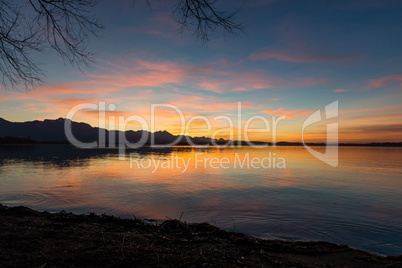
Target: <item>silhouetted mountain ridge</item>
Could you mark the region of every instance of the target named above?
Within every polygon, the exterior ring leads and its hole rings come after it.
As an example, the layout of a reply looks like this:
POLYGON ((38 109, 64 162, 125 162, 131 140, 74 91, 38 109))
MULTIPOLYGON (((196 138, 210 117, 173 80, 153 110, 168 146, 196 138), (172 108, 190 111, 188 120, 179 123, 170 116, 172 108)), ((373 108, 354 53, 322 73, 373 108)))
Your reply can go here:
MULTIPOLYGON (((165 130, 152 133, 145 130, 139 130, 135 131, 131 130, 125 131, 108 130, 92 126, 83 122, 76 122, 65 118, 37 120, 24 122, 10 122, 0 117, 0 144, 52 143, 70 143, 66 137, 64 128, 66 120, 70 121, 72 133, 77 140, 84 143, 95 142, 101 142, 99 146, 116 146, 123 143, 118 142, 123 138, 133 145, 142 139, 141 138, 145 137, 144 144, 151 144, 152 139, 156 145, 172 144, 179 145, 186 145, 190 144, 203 145, 217 144, 220 145, 235 144, 250 145, 243 141, 234 141, 222 139, 213 139, 206 137, 195 137, 174 135, 165 130), (100 133, 104 133, 105 138, 103 142, 99 139, 100 133)), ((393 147, 402 147, 402 142, 375 142, 366 144, 350 143, 340 143, 339 146, 370 146, 393 147)), ((279 146, 303 146, 303 143, 281 141, 276 144, 279 146)), ((263 142, 253 141, 253 145, 262 145, 271 144, 268 142, 263 142)), ((325 146, 325 143, 307 143, 310 145, 325 146)))
MULTIPOLYGON (((123 136, 129 143, 135 143, 139 141, 143 138, 145 139, 145 144, 150 144, 152 138, 156 144, 169 144, 176 141, 176 144, 188 144, 188 140, 195 144, 210 144, 213 139, 202 137, 178 136, 172 134, 165 130, 152 133, 145 130, 140 130, 136 131, 130 130, 126 131, 108 130, 95 127, 83 122, 77 122, 62 118, 54 119, 46 119, 42 121, 39 120, 23 122, 10 122, 0 117, 0 137, 5 138, 5 137, 12 138, 7 140, 15 140, 15 138, 27 141, 27 140, 42 143, 68 143, 64 128, 66 120, 71 121, 71 128, 74 138, 83 143, 96 142, 101 142, 99 133, 105 133, 104 145, 120 144, 119 143, 123 136)), ((222 139, 214 140, 217 143, 226 143, 231 141, 222 139)))

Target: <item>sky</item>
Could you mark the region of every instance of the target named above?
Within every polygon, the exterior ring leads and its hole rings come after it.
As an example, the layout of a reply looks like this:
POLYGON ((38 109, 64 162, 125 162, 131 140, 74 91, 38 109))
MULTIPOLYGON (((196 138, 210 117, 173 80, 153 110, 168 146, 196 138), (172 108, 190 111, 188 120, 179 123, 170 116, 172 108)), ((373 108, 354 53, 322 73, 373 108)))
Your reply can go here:
POLYGON ((58 54, 52 52, 32 56, 46 72, 45 84, 29 92, 22 88, 14 90, 3 89, 0 98, 0 117, 16 122, 63 118, 78 104, 96 104, 96 108, 79 109, 74 113, 70 113, 72 120, 110 129, 133 130, 146 129, 151 131, 166 130, 174 134, 245 139, 246 135, 251 140, 300 142, 304 131, 305 141, 318 142, 325 141, 327 124, 339 123, 339 142, 402 142, 402 15, 402 2, 380 0, 317 1, 259 0, 238 1, 217 0, 220 7, 231 10, 241 7, 236 19, 245 25, 243 33, 225 36, 219 31, 212 34, 208 43, 204 46, 190 31, 178 32, 179 26, 171 15, 175 1, 153 0, 151 10, 144 2, 127 0, 109 1, 102 0, 92 12, 106 28, 99 32, 100 37, 91 39, 88 50, 94 53, 95 63, 92 69, 81 71, 64 62, 58 54), (335 102, 339 103, 337 116, 325 120, 324 107, 335 102), (322 120, 303 128, 303 124, 316 110, 321 110, 322 120), (99 122, 100 114, 106 118, 105 124, 99 122), (139 117, 145 120, 128 122, 139 117), (152 110, 156 116, 151 120, 152 110))

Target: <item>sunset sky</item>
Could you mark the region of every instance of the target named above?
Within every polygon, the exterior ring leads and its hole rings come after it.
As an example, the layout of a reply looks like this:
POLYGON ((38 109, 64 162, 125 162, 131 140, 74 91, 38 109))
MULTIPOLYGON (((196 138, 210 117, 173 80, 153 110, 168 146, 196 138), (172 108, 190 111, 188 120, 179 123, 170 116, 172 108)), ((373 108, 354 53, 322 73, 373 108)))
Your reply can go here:
MULTIPOLYGON (((335 101, 339 102, 339 117, 312 126, 307 130, 310 141, 322 141, 327 123, 338 122, 340 142, 402 142, 402 2, 381 0, 325 1, 247 0, 238 14, 237 20, 245 24, 244 32, 236 36, 224 36, 217 31, 205 47, 189 32, 177 33, 179 26, 170 15, 173 1, 151 1, 152 10, 140 0, 135 6, 131 0, 111 1, 102 0, 93 12, 106 28, 100 32, 100 38, 94 38, 88 48, 95 55, 96 63, 93 69, 81 72, 65 63, 57 53, 33 55, 46 72, 45 84, 32 91, 3 89, 0 98, 0 117, 10 121, 29 121, 66 117, 69 110, 78 104, 103 102, 115 105, 115 111, 106 111, 106 116, 122 116, 141 115, 150 123, 151 104, 169 104, 177 106, 184 114, 187 120, 194 116, 204 116, 211 120, 212 130, 227 129, 230 125, 224 120, 212 120, 218 116, 227 116, 233 119, 236 129, 238 102, 242 105, 242 127, 251 116, 258 116, 270 119, 283 115, 287 118, 278 123, 277 140, 300 141, 303 122, 309 115, 335 101)), ((180 134, 179 116, 174 110, 167 109, 156 109, 156 130, 166 130, 174 134, 180 134)), ((83 110, 76 113, 73 120, 98 126, 98 113, 94 110, 83 110)), ((195 118, 188 131, 191 136, 210 136, 211 131, 205 129, 207 124, 195 118)), ((270 141, 273 134, 267 131, 250 131, 249 137, 253 140, 270 141)), ((244 1, 219 0, 223 8, 231 10, 240 6, 244 1)), ((260 119, 250 123, 250 128, 264 128, 260 119)), ((217 137, 229 138, 228 132, 223 130, 217 137)), ((134 123, 125 128, 136 130, 141 127, 134 123)), ((112 129, 116 126, 108 121, 107 128, 112 129)))

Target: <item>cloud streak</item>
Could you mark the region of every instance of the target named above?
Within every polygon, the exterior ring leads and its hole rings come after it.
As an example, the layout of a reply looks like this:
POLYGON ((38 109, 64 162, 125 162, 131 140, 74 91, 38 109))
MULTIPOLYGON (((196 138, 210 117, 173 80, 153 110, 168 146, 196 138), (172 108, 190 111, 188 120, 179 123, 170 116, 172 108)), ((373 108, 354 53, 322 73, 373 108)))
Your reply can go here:
POLYGON ((287 119, 298 116, 303 116, 309 114, 310 114, 314 111, 313 110, 305 109, 307 110, 295 109, 286 109, 283 107, 279 107, 281 108, 275 109, 263 110, 262 113, 264 113, 268 114, 272 116, 286 116, 287 119))
MULTIPOLYGON (((372 79, 368 80, 369 87, 372 88, 378 88, 386 86, 389 82, 396 81, 402 81, 402 74, 400 75, 393 75, 387 76, 380 78, 376 79, 372 79)), ((402 83, 400 83, 399 86, 402 87, 402 83)))
POLYGON ((276 50, 269 47, 265 47, 252 53, 248 58, 248 59, 253 61, 268 60, 272 59, 282 61, 297 63, 337 63, 350 61, 354 59, 354 57, 350 55, 344 54, 334 55, 314 52, 304 51, 296 48, 290 49, 284 49, 276 50))
POLYGON ((174 88, 178 86, 187 88, 191 91, 200 90, 222 94, 229 92, 239 92, 256 91, 264 89, 280 88, 287 86, 308 86, 326 83, 323 79, 319 79, 306 77, 279 77, 268 74, 262 70, 245 71, 239 65, 242 63, 231 63, 222 59, 216 63, 193 64, 179 61, 159 60, 144 60, 137 57, 133 57, 128 60, 123 60, 119 59, 112 61, 105 62, 104 72, 89 76, 99 85, 107 85, 119 88, 126 88, 130 87, 141 88, 174 88))

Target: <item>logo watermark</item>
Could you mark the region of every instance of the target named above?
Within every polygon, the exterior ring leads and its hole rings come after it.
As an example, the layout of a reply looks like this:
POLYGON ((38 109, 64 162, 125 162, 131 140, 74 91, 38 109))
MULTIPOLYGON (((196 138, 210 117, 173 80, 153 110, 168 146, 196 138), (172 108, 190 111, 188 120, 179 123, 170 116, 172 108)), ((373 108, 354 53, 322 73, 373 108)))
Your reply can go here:
POLYGON ((141 155, 137 153, 130 153, 130 169, 149 169, 153 174, 159 170, 170 169, 176 169, 183 173, 187 172, 189 168, 196 169, 276 169, 286 169, 286 162, 284 158, 275 154, 277 153, 269 152, 267 156, 263 157, 252 157, 249 152, 242 155, 235 153, 233 158, 225 156, 220 157, 216 156, 210 156, 203 153, 196 153, 193 155, 188 157, 184 157, 177 154, 173 153, 166 157, 141 157, 141 155))
POLYGON ((302 129, 302 139, 303 145, 309 153, 318 159, 327 164, 334 167, 338 166, 338 123, 333 123, 327 124, 326 131, 325 153, 321 153, 315 150, 310 147, 305 143, 304 132, 306 127, 318 122, 329 119, 338 117, 338 100, 332 103, 325 106, 324 111, 324 117, 321 117, 321 110, 317 110, 306 119, 303 124, 302 129))
POLYGON ((107 147, 118 147, 122 149, 121 153, 124 154, 124 148, 139 148, 146 145, 157 146, 161 145, 152 134, 156 129, 157 108, 169 109, 177 114, 180 124, 178 127, 180 131, 176 138, 162 144, 168 148, 183 142, 192 146, 200 145, 189 136, 189 132, 191 125, 194 121, 202 121, 208 126, 202 130, 210 132, 210 146, 239 146, 243 145, 252 146, 270 146, 267 144, 256 144, 251 141, 249 137, 249 132, 266 132, 271 139, 270 145, 276 146, 278 125, 281 121, 286 119, 286 116, 273 116, 270 118, 259 115, 250 116, 243 124, 243 114, 241 102, 237 102, 237 114, 234 119, 225 115, 221 115, 210 118, 198 115, 186 118, 179 107, 169 104, 150 104, 150 122, 143 116, 138 115, 122 116, 106 116, 106 111, 114 111, 116 107, 113 103, 106 106, 106 102, 101 101, 99 104, 89 103, 85 103, 74 106, 67 114, 65 124, 65 133, 69 142, 80 148, 107 147), (98 141, 86 142, 82 142, 75 137, 72 130, 72 120, 75 114, 82 110, 87 110, 98 111, 98 120, 99 132, 98 141), (150 130, 141 133, 141 138, 134 141, 128 140, 124 131, 119 131, 117 135, 112 131, 107 138, 105 129, 108 128, 107 122, 117 122, 116 129, 125 130, 130 123, 136 123, 143 130, 150 130), (217 136, 224 131, 229 132, 229 137, 226 143, 221 143, 217 136), (230 125, 226 128, 213 128, 212 126, 220 121, 230 125), (265 128, 251 128, 250 125, 257 121, 263 124, 265 128), (233 141, 241 141, 241 143, 237 143, 233 141))
MULTIPOLYGON (((83 103, 75 106, 67 113, 65 123, 65 135, 70 143, 80 148, 109 147, 119 149, 119 160, 125 160, 127 148, 136 149, 146 146, 159 146, 170 147, 178 145, 200 146, 199 139, 191 137, 189 133, 195 121, 201 122, 205 127, 201 129, 210 134, 208 138, 203 137, 203 141, 207 146, 218 147, 235 147, 246 146, 262 148, 270 146, 276 147, 278 127, 280 123, 287 119, 285 115, 268 117, 260 115, 254 115, 245 119, 243 114, 241 101, 237 103, 237 114, 231 117, 226 115, 220 115, 210 118, 200 115, 186 117, 180 108, 171 104, 150 104, 150 117, 148 121, 144 116, 135 114, 128 116, 116 116, 112 115, 106 116, 107 113, 115 111, 116 105, 101 101, 97 103, 83 103), (85 110, 97 113, 98 123, 98 137, 92 141, 82 141, 74 136, 72 121, 77 112, 85 110), (168 109, 179 122, 179 134, 158 141, 156 133, 157 126, 156 122, 158 109, 168 109), (260 143, 252 142, 249 136, 250 132, 262 132, 264 136, 270 142, 260 143), (142 131, 133 136, 127 137, 126 129, 134 122, 142 131), (222 132, 226 132, 228 139, 218 139, 222 132), (251 125, 256 122, 264 128, 252 128, 251 125), (223 123, 229 126, 225 128, 218 128, 217 123, 223 123), (117 131, 107 131, 108 127, 117 131)), ((210 159, 206 156, 195 155, 193 159, 171 159, 171 161, 152 162, 152 159, 143 159, 130 154, 130 166, 138 168, 153 168, 160 169, 169 164, 175 163, 175 169, 180 165, 183 169, 187 171, 191 162, 195 168, 202 166, 214 169, 215 167, 224 169, 230 166, 240 168, 281 168, 286 166, 284 159, 276 162, 272 155, 260 158, 247 156, 241 159, 231 158, 210 159)), ((326 131, 325 153, 321 153, 315 150, 305 142, 305 131, 307 127, 325 120, 338 117, 338 100, 325 106, 321 116, 321 110, 317 110, 304 120, 301 130, 302 144, 310 154, 325 163, 336 168, 338 164, 338 123, 327 124, 326 131)))

